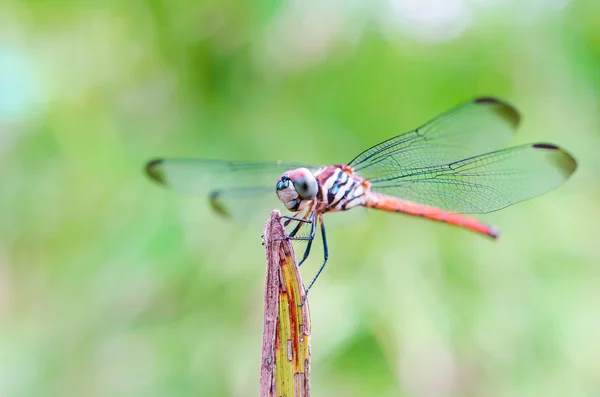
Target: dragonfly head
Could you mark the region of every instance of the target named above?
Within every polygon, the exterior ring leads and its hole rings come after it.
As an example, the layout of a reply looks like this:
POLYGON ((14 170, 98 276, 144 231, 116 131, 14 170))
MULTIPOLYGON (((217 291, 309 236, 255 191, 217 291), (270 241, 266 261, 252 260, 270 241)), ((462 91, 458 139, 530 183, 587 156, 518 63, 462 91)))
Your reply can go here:
POLYGON ((288 210, 296 212, 303 210, 310 201, 314 199, 318 191, 318 183, 313 173, 309 170, 305 168, 298 168, 284 173, 279 179, 276 186, 276 192, 279 198, 284 204, 288 210))

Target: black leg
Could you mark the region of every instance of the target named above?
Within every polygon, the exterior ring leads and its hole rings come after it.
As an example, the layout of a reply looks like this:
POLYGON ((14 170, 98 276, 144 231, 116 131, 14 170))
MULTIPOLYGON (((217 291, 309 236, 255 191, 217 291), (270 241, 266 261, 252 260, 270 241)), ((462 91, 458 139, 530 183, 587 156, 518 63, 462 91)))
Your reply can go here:
POLYGON ((286 227, 293 221, 297 221, 298 223, 295 227, 287 236, 290 237, 294 237, 305 223, 313 223, 313 219, 314 211, 308 219, 304 218, 288 216, 280 216, 280 218, 285 219, 287 220, 284 222, 284 227, 286 227))
POLYGON ((287 235, 287 239, 292 240, 296 240, 311 241, 314 239, 315 233, 316 224, 315 219, 316 215, 316 211, 313 210, 308 219, 302 219, 294 229, 287 235), (305 223, 311 224, 311 231, 309 236, 305 237, 297 237, 295 236, 301 228, 305 223))
POLYGON ((323 244, 324 254, 324 260, 321 266, 315 276, 306 289, 302 304, 303 304, 306 299, 307 295, 309 291, 316 281, 323 270, 327 262, 328 258, 328 249, 326 237, 326 233, 322 215, 318 217, 321 224, 321 231, 323 244))
POLYGON ((303 223, 308 223, 312 222, 308 219, 297 217, 281 215, 280 218, 285 219, 284 226, 288 226, 291 221, 297 221, 303 223))
POLYGON ((288 235, 288 237, 294 237, 299 231, 306 222, 301 222, 299 221, 297 225, 294 228, 288 235))
POLYGON ((314 211, 311 217, 313 221, 311 224, 311 230, 307 246, 304 252, 303 256, 301 260, 298 264, 299 268, 305 261, 308 258, 316 232, 316 225, 314 211))
POLYGON ((315 211, 313 210, 308 218, 304 218, 288 216, 283 216, 285 215, 280 216, 280 219, 287 219, 284 223, 284 227, 286 227, 293 221, 297 221, 298 223, 293 230, 288 235, 287 231, 285 237, 281 238, 277 238, 274 240, 312 240, 314 237, 314 233, 311 233, 312 237, 295 237, 295 236, 304 224, 308 223, 312 225, 311 230, 314 229, 314 225, 315 211))
POLYGON ((298 264, 297 266, 300 267, 305 261, 308 257, 310 253, 311 247, 314 240, 313 238, 313 240, 309 240, 305 249, 303 256, 301 260, 298 264))

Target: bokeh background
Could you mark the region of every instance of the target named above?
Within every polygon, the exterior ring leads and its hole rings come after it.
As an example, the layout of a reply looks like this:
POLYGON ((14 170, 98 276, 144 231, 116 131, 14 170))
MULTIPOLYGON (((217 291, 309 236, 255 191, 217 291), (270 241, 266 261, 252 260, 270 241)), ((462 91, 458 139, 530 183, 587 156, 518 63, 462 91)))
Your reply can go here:
MULTIPOLYGON (((321 164, 346 162, 367 147, 419 125, 447 109, 478 95, 495 95, 517 106, 524 121, 513 143, 552 142, 567 148, 579 161, 579 170, 565 186, 543 197, 481 218, 503 230, 498 243, 445 225, 376 212, 331 216, 328 232, 331 260, 310 295, 313 325, 313 393, 317 396, 600 396, 600 154, 600 2, 593 0, 453 0, 165 1, 43 1, 2 0, 0 16, 0 396, 242 396, 258 394, 265 262, 260 237, 268 210, 244 221, 226 221, 211 212, 204 198, 179 196, 152 183, 142 174, 144 161, 155 156, 184 156, 247 160, 282 160, 321 164)), ((306 280, 313 276, 321 257, 319 245, 302 271, 306 280)))

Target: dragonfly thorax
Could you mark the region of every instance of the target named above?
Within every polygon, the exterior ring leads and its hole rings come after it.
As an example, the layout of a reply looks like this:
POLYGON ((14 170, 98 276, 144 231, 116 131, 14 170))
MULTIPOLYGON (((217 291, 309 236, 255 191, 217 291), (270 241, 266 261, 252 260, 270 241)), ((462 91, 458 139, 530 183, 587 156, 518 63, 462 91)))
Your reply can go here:
POLYGON ((284 173, 279 179, 276 186, 276 193, 288 210, 296 212, 301 211, 315 198, 319 188, 316 178, 311 171, 305 168, 298 168, 284 173))

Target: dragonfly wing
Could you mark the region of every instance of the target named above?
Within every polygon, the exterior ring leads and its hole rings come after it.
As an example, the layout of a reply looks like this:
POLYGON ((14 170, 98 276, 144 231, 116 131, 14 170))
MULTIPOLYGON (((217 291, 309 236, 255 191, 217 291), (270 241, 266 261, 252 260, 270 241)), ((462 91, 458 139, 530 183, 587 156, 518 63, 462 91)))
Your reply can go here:
POLYGON ((460 213, 489 213, 545 193, 557 187, 567 180, 577 167, 576 161, 570 154, 554 145, 541 143, 513 147, 441 165, 392 171, 385 174, 380 174, 379 178, 371 180, 373 190, 400 198, 460 213))
POLYGON ((370 148, 359 155, 348 164, 368 180, 398 169, 411 169, 448 163, 505 147, 514 134, 519 122, 519 116, 516 110, 510 105, 494 98, 478 98, 457 107, 439 116, 415 130, 390 139, 370 148))
POLYGON ((307 166, 298 164, 276 162, 270 163, 241 163, 215 160, 193 159, 156 159, 149 162, 146 166, 146 172, 150 178, 181 193, 204 196, 208 198, 211 206, 215 211, 223 215, 236 215, 241 212, 251 211, 252 206, 264 204, 270 205, 274 208, 281 207, 275 192, 275 186, 279 177, 286 171, 297 168, 307 166))
POLYGON ((266 210, 278 208, 283 208, 282 204, 277 198, 272 187, 257 187, 237 188, 214 190, 209 193, 208 198, 211 209, 221 215, 227 217, 241 217, 250 215, 250 212, 259 212, 263 209, 263 205, 267 206, 266 210))

